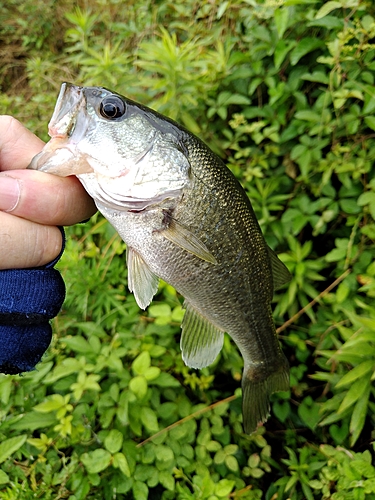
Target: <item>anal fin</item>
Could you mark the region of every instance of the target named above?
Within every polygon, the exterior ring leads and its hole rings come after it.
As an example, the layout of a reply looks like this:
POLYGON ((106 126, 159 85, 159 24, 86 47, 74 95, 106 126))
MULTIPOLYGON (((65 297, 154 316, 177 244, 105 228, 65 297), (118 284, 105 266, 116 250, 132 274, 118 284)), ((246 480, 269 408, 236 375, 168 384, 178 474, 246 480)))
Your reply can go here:
POLYGON ((149 268, 140 255, 131 248, 127 247, 128 286, 129 290, 134 293, 136 301, 140 308, 145 309, 150 303, 158 288, 159 279, 149 268))
POLYGON ((216 327, 200 314, 186 301, 184 305, 186 310, 182 325, 182 332, 180 344, 182 353, 182 358, 187 366, 195 368, 203 368, 213 363, 222 348, 224 339, 224 332, 216 327))
POLYGON ((271 263, 272 271, 273 283, 273 287, 274 291, 278 289, 282 286, 290 281, 292 277, 291 273, 289 271, 283 262, 279 258, 275 252, 268 246, 268 251, 271 263))

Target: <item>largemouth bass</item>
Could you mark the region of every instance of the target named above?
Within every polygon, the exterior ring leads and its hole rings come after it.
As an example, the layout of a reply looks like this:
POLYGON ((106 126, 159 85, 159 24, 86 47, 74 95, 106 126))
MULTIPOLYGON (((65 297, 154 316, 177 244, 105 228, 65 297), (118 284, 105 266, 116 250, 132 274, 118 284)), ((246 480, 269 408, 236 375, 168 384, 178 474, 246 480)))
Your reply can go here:
POLYGON ((107 89, 98 87, 80 87, 63 83, 49 127, 50 140, 29 167, 61 176, 76 175, 93 198, 99 210, 114 227, 127 245, 128 285, 140 307, 144 309, 148 306, 157 290, 160 278, 173 286, 184 298, 185 315, 182 323, 181 348, 184 361, 189 367, 200 368, 211 365, 222 348, 224 332, 228 333, 239 348, 244 361, 242 385, 244 432, 251 433, 269 416, 269 396, 274 392, 289 390, 289 366, 278 342, 272 317, 271 302, 274 290, 289 280, 289 272, 266 243, 247 195, 235 177, 219 158, 200 140, 180 125, 150 109, 107 89))

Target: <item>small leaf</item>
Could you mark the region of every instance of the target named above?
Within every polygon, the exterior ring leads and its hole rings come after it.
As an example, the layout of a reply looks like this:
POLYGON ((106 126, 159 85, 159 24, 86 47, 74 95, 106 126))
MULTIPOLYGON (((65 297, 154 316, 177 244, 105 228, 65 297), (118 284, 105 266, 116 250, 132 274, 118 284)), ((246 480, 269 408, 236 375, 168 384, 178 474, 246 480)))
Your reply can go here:
POLYGON ((158 445, 155 451, 156 453, 157 461, 164 462, 164 463, 171 462, 174 460, 174 455, 172 450, 170 447, 163 445, 158 445))
POLYGON ((154 366, 150 366, 144 373, 144 377, 145 377, 147 381, 151 381, 155 379, 159 376, 161 372, 160 368, 154 366))
POLYGON ((225 103, 226 106, 231 104, 244 105, 250 104, 250 102, 251 102, 249 98, 243 95, 239 94, 231 94, 228 98, 225 103))
POLYGON ((146 370, 150 367, 151 363, 151 360, 150 355, 148 351, 144 351, 133 361, 132 365, 132 369, 136 375, 140 375, 144 374, 146 370))
POLYGON ((66 404, 65 400, 62 396, 58 394, 54 394, 46 401, 37 405, 34 407, 34 411, 36 411, 42 413, 49 413, 59 409, 66 404))
POLYGON ((367 389, 369 384, 370 384, 370 380, 367 381, 367 383, 361 379, 354 382, 349 389, 336 413, 341 414, 360 399, 367 389))
POLYGON ((9 477, 4 471, 0 470, 0 485, 8 483, 10 481, 9 477))
POLYGON ((25 442, 27 438, 27 435, 21 435, 19 436, 7 439, 0 444, 0 463, 4 462, 6 460, 22 446, 25 442))
POLYGON ((180 387, 180 384, 178 380, 168 373, 164 372, 161 372, 159 376, 155 379, 154 378, 151 382, 152 385, 156 385, 160 387, 169 387, 173 388, 180 387))
POLYGON ((312 122, 320 122, 321 120, 321 116, 317 113, 311 110, 302 110, 295 113, 295 118, 300 120, 304 120, 312 122))
POLYGON ((40 428, 48 427, 52 426, 57 423, 57 421, 55 413, 51 413, 41 414, 33 411, 28 413, 18 421, 11 425, 11 429, 20 431, 25 430, 29 431, 33 431, 40 428))
POLYGON ((111 461, 111 454, 106 450, 100 448, 91 452, 82 454, 81 457, 81 461, 85 467, 87 471, 91 474, 96 474, 106 469, 109 465, 111 461))
POLYGON ((120 469, 123 474, 127 477, 131 477, 131 473, 128 462, 124 454, 122 453, 115 453, 113 457, 113 466, 120 469))
POLYGON ((135 481, 133 485, 133 490, 134 500, 148 500, 149 496, 148 494, 149 492, 148 488, 146 484, 140 481, 135 481))
POLYGON ((167 304, 156 304, 154 305, 150 305, 148 308, 148 312, 150 316, 155 318, 168 316, 168 318, 171 314, 171 307, 167 304))
POLYGON ((368 407, 368 402, 371 388, 371 384, 367 384, 366 390, 362 396, 357 402, 354 408, 351 419, 350 424, 350 433, 352 434, 350 444, 353 447, 356 442, 362 431, 366 418, 368 407))
POLYGON ((61 339, 61 342, 65 344, 73 350, 73 351, 84 354, 92 353, 93 351, 88 341, 81 336, 77 336, 73 337, 65 337, 61 339))
POLYGON ((276 401, 273 405, 273 412, 278 419, 279 419, 283 424, 288 416, 289 416, 290 412, 290 405, 288 401, 276 401))
POLYGON ((105 447, 109 452, 113 454, 117 452, 121 449, 123 441, 123 435, 120 431, 116 429, 112 429, 108 434, 104 440, 104 443, 105 447))
POLYGON ((172 475, 169 471, 165 471, 163 470, 159 472, 159 481, 161 485, 165 488, 170 491, 174 491, 175 487, 175 481, 172 475))
POLYGON ((367 360, 354 368, 342 377, 340 381, 337 383, 336 388, 342 387, 352 383, 359 378, 361 378, 369 372, 374 370, 374 360, 367 360))
POLYGON ((215 486, 215 494, 220 497, 223 498, 228 498, 229 495, 233 489, 235 485, 235 481, 233 480, 225 479, 221 479, 215 486))
POLYGON ((140 399, 142 399, 147 393, 147 389, 148 387, 147 382, 144 376, 136 376, 130 380, 129 385, 130 390, 140 399))
POLYGON ((373 130, 375 130, 375 117, 371 116, 366 116, 364 119, 365 122, 367 126, 373 130))
POLYGON ((282 39, 283 36, 287 28, 289 15, 289 10, 290 9, 281 7, 282 8, 275 9, 274 15, 274 19, 279 38, 282 39))
POLYGON ((340 8, 342 8, 343 4, 337 1, 329 1, 323 5, 315 15, 315 19, 319 19, 324 17, 334 10, 340 8))
POLYGON ((228 469, 233 472, 237 472, 239 469, 238 461, 237 460, 233 455, 228 455, 230 456, 226 456, 224 462, 228 469))
POLYGON ((305 402, 305 399, 298 408, 298 414, 304 423, 312 430, 316 427, 319 421, 320 417, 320 406, 316 403, 312 402, 305 402))
POLYGON ((307 37, 298 42, 298 43, 291 53, 290 58, 291 65, 293 66, 297 64, 301 58, 314 50, 324 45, 323 42, 315 38, 307 37))
POLYGON ((155 432, 159 430, 158 422, 156 414, 151 408, 145 406, 141 408, 141 410, 140 417, 143 424, 146 428, 147 429, 152 432, 155 432))

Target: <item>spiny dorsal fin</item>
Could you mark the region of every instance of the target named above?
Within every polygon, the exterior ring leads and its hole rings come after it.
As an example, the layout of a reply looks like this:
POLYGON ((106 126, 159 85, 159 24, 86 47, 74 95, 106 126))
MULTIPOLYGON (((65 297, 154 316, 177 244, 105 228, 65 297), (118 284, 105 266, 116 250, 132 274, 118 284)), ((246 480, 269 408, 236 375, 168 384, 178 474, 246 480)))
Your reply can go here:
POLYGON ((188 252, 193 254, 197 257, 205 261, 209 262, 213 264, 217 264, 215 257, 211 254, 207 247, 187 228, 177 221, 172 219, 168 227, 168 228, 162 231, 163 236, 175 244, 182 248, 188 252))
POLYGON ((268 250, 271 262, 273 281, 273 287, 274 291, 278 289, 285 284, 291 280, 292 276, 287 268, 283 262, 279 258, 275 252, 268 246, 268 250))
POLYGON ((131 248, 127 247, 128 286, 129 290, 134 293, 136 301, 140 308, 145 309, 150 303, 158 288, 159 279, 149 268, 140 255, 131 248))
POLYGON ((182 325, 182 332, 180 344, 182 353, 182 358, 187 366, 195 368, 203 368, 213 363, 222 348, 224 339, 224 332, 220 330, 213 325, 205 318, 201 315, 185 300, 184 306, 186 310, 182 325))

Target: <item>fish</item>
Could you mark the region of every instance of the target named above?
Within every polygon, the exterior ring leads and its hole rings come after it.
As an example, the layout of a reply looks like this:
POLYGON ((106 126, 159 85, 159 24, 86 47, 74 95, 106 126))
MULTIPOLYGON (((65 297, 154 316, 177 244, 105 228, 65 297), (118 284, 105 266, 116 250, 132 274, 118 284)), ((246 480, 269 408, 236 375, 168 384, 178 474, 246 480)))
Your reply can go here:
POLYGON ((152 301, 161 279, 173 286, 184 299, 184 314, 180 344, 183 361, 190 367, 200 369, 213 363, 222 349, 225 331, 231 337, 241 353, 244 363, 242 382, 242 410, 244 432, 251 435, 269 417, 271 393, 289 390, 289 365, 278 340, 272 315, 271 303, 274 291, 289 281, 290 273, 265 240, 250 201, 242 186, 222 160, 201 140, 176 122, 141 104, 103 87, 83 87, 63 82, 48 129, 51 139, 28 167, 60 176, 76 175, 95 202, 98 209, 115 229, 126 244, 128 286, 140 308, 145 309, 152 301))

